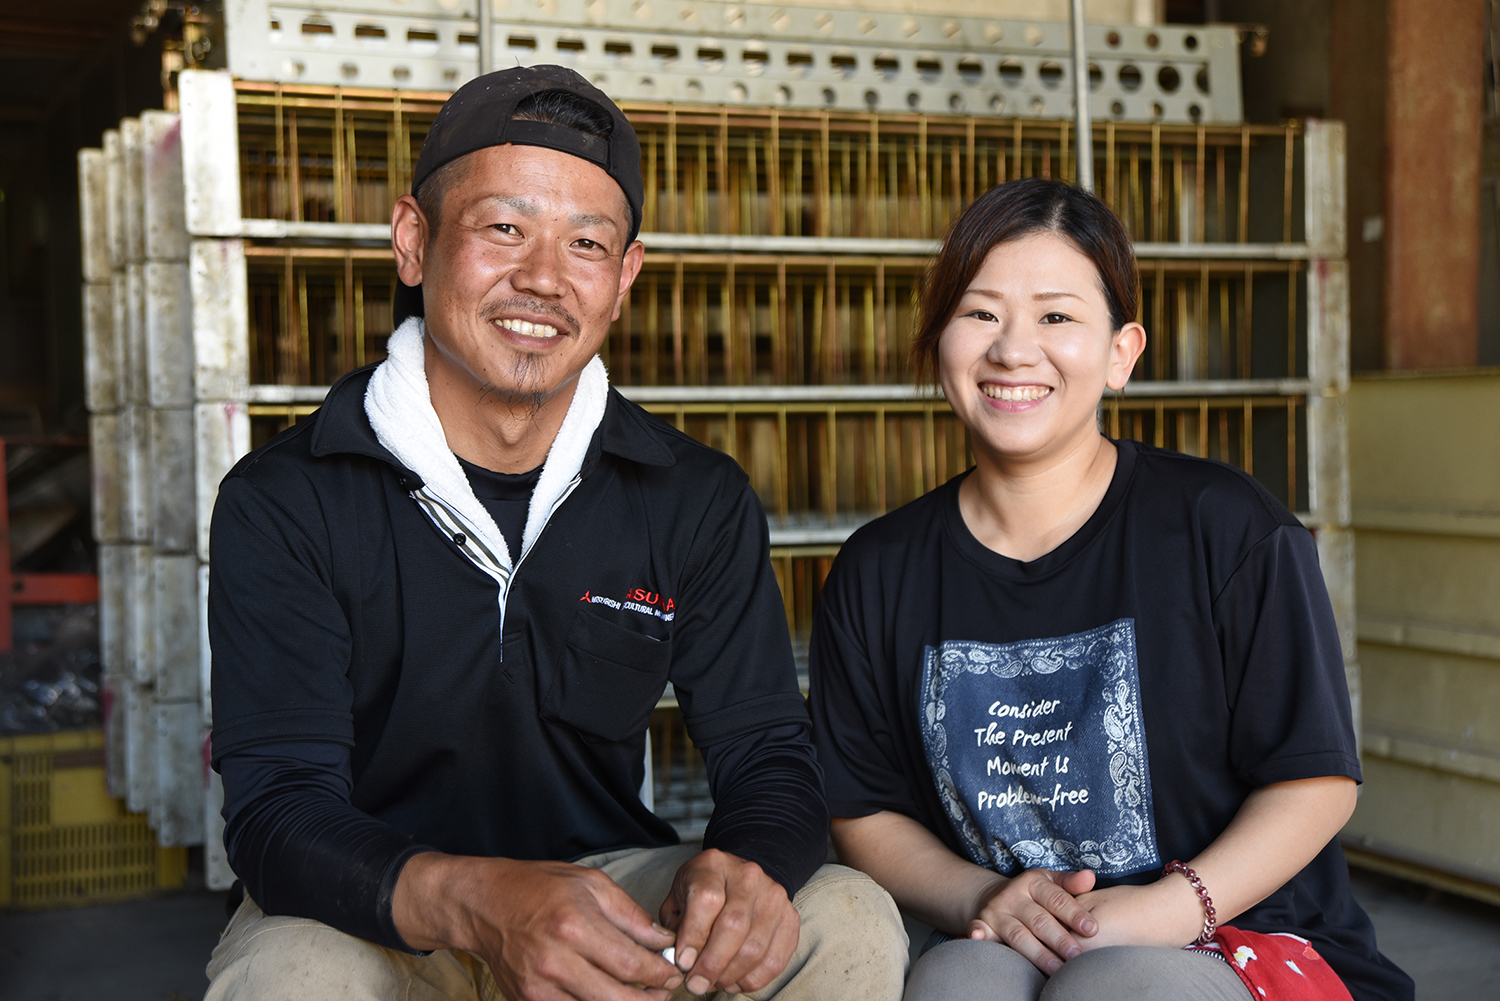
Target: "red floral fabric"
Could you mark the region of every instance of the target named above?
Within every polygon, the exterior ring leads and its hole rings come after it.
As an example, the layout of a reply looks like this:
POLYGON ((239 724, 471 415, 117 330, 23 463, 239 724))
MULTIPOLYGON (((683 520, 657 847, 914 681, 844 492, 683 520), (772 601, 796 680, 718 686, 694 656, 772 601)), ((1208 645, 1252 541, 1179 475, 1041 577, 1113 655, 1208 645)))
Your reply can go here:
POLYGON ((1255 998, 1261 1001, 1352 1001, 1350 993, 1338 976, 1307 940, 1291 933, 1266 934, 1220 925, 1213 940, 1207 944, 1188 946, 1189 950, 1217 952, 1237 974, 1255 998))

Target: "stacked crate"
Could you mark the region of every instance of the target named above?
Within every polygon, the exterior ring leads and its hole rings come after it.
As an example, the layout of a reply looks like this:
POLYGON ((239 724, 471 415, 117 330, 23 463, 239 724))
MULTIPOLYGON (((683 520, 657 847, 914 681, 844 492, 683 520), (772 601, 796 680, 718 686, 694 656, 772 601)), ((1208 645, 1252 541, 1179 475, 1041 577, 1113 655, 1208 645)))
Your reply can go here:
POLYGON ((79 151, 83 257, 86 379, 94 489, 94 532, 99 544, 101 655, 106 689, 109 787, 134 812, 145 812, 164 847, 202 843, 203 801, 198 569, 195 546, 191 309, 187 238, 183 213, 179 122, 176 115, 150 111, 107 132, 103 149, 79 151))
MULTIPOLYGON (((1032 175, 1073 179, 1076 138, 1067 115, 1066 26, 695 1, 665 12, 639 2, 548 0, 495 26, 497 47, 574 65, 620 100, 643 141, 645 266, 602 351, 613 381, 628 396, 743 464, 771 519, 772 555, 799 657, 829 561, 856 526, 932 489, 970 465, 967 437, 935 389, 915 384, 908 352, 921 274, 955 212, 996 182, 1032 175)), ((1092 98, 1096 188, 1128 224, 1141 260, 1141 317, 1152 338, 1130 386, 1100 413, 1108 433, 1233 462, 1251 471, 1317 530, 1355 684, 1343 397, 1347 384, 1347 295, 1344 278, 1342 126, 1325 123, 1242 126, 1232 28, 1089 28, 1101 66, 1092 98)), ((389 204, 408 186, 425 131, 450 89, 473 75, 473 18, 442 6, 380 15, 244 3, 230 25, 231 69, 259 80, 188 71, 181 76, 182 198, 190 266, 198 560, 207 563, 206 523, 217 481, 238 455, 314 409, 337 376, 383 357, 396 281, 388 245, 389 204), (383 75, 407 90, 354 87, 383 75)), ((707 820, 701 775, 673 716, 670 692, 655 726, 657 809, 691 834, 707 820)), ((205 830, 217 850, 217 795, 209 789, 205 830)))

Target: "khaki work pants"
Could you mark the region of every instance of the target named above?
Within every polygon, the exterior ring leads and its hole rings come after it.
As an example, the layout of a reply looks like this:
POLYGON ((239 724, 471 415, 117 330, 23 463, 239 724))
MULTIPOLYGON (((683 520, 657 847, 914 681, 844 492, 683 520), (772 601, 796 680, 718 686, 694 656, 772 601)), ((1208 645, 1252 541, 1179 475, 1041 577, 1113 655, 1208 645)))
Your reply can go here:
MULTIPOLYGON (((421 957, 387 949, 348 935, 311 919, 267 915, 247 896, 226 929, 206 969, 211 982, 205 1001, 490 1001, 505 1001, 486 965, 474 955, 446 949, 421 957)), ((793 899, 801 918, 800 943, 783 973, 764 989, 744 996, 759 1001, 896 1001, 901 997, 907 962, 907 940, 899 913, 886 892, 860 872, 830 863, 821 867, 793 899)), ((701 849, 697 844, 658 849, 632 849, 584 858, 579 864, 603 870, 654 918, 669 890, 678 868, 701 849)), ((684 987, 674 994, 673 1001, 693 999, 684 987)))

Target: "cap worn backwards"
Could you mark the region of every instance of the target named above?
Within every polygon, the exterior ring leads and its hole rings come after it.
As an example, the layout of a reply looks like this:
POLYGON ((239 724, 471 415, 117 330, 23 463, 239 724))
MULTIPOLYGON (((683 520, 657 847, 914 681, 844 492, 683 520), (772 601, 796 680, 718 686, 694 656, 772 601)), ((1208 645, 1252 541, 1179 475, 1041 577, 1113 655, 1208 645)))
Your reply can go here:
MULTIPOLYGON (((439 110, 425 139, 413 173, 412 192, 415 196, 429 176, 445 164, 483 148, 509 144, 548 148, 579 157, 600 167, 622 188, 631 214, 629 241, 634 241, 640 230, 644 189, 639 141, 632 125, 614 102, 575 71, 554 64, 505 69, 480 76, 460 87, 439 110), (548 91, 565 91, 587 100, 611 117, 612 127, 606 136, 594 136, 557 123, 513 118, 517 106, 530 97, 548 91)), ((407 315, 422 315, 420 288, 397 283, 396 324, 407 315)))

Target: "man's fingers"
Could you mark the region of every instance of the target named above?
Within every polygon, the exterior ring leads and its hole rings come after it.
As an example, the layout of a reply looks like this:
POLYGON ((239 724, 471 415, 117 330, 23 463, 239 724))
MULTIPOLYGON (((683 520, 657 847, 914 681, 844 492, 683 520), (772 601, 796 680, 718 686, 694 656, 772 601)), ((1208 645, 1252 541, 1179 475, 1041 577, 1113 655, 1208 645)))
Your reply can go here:
POLYGON ((759 990, 768 985, 780 974, 794 953, 798 943, 800 930, 800 916, 795 909, 790 907, 777 926, 770 944, 759 961, 745 973, 737 973, 733 967, 725 971, 726 989, 731 993, 746 993, 759 990))
POLYGON ((749 938, 756 928, 754 902, 745 898, 725 899, 725 895, 710 889, 690 896, 682 927, 695 926, 710 909, 715 912, 708 924, 706 937, 688 973, 687 987, 693 994, 704 994, 715 985, 725 984, 722 975, 748 942, 757 959, 768 943, 768 939, 757 942, 749 938))

